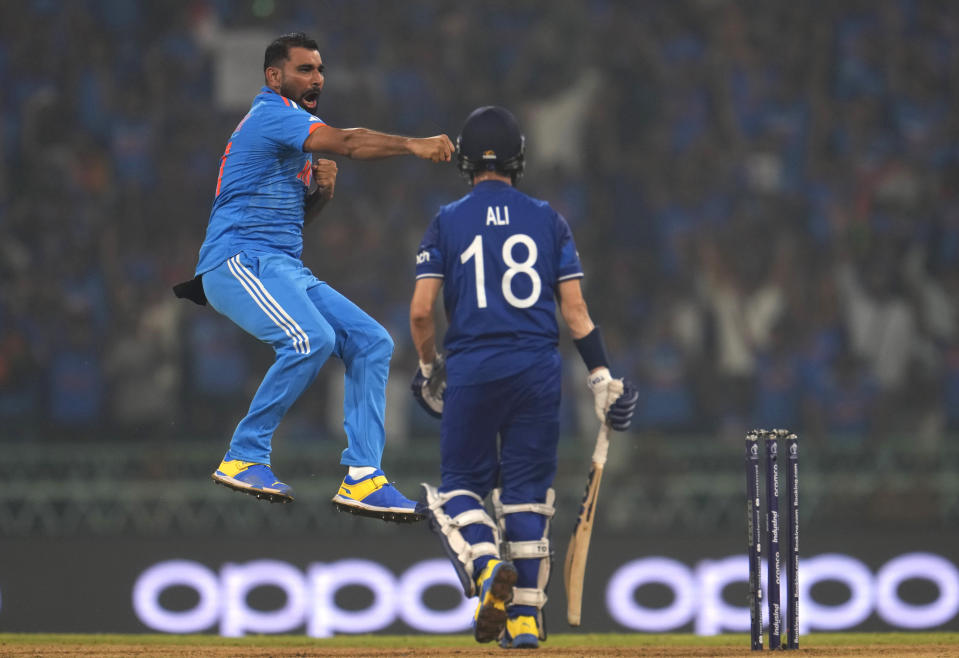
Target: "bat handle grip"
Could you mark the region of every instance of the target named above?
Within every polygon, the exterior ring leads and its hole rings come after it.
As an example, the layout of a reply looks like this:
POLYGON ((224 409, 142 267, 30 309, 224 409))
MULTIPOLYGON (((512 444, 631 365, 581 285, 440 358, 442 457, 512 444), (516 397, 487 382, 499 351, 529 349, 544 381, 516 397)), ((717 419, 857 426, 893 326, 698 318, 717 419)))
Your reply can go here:
POLYGON ((605 464, 607 459, 609 443, 608 434, 610 429, 608 424, 604 422, 601 426, 598 433, 596 443, 592 457, 592 462, 602 468, 605 464))

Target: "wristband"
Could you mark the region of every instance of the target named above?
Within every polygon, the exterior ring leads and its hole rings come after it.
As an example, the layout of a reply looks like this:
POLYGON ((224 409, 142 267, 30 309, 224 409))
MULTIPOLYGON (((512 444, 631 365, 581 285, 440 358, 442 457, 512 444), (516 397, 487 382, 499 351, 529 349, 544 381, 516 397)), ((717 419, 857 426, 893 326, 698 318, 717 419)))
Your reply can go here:
POLYGON ((595 326, 591 332, 582 338, 572 340, 585 363, 586 367, 590 371, 600 367, 604 367, 608 368, 608 359, 599 326, 595 326))

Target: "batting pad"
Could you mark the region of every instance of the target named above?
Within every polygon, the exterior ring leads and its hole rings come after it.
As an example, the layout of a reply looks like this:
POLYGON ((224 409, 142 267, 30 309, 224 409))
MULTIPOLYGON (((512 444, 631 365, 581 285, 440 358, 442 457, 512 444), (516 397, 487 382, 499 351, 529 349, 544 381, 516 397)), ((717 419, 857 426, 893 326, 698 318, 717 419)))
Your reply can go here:
POLYGON ((546 588, 549 582, 552 560, 551 544, 549 537, 550 521, 554 514, 555 491, 551 488, 546 491, 545 503, 502 504, 501 499, 501 489, 494 489, 492 493, 493 507, 500 533, 505 539, 501 545, 503 558, 511 561, 535 559, 540 560, 535 587, 514 587, 512 605, 528 605, 536 608, 540 640, 546 640, 546 628, 542 610, 547 601, 546 588), (506 524, 506 515, 530 513, 544 517, 543 531, 541 537, 534 539, 518 538, 514 541, 507 533, 506 524))
POLYGON ((499 558, 498 546, 500 542, 499 530, 483 505, 483 499, 472 491, 461 489, 439 493, 437 488, 422 482, 423 494, 416 511, 428 515, 430 528, 441 540, 444 550, 451 561, 463 586, 465 595, 469 597, 476 595, 474 560, 484 556, 499 558), (489 527, 493 536, 493 542, 484 542, 470 543, 461 531, 468 526, 476 524, 489 527), (467 497, 474 505, 452 517, 443 508, 448 502, 457 497, 467 497))

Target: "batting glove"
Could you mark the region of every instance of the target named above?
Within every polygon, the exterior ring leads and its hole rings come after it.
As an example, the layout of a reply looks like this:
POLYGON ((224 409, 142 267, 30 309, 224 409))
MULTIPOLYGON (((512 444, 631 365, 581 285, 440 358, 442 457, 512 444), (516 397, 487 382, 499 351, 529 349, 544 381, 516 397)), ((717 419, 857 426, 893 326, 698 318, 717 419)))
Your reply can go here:
POLYGON ((638 391, 632 383, 623 377, 623 392, 610 407, 607 413, 607 419, 612 429, 619 431, 626 431, 630 426, 638 400, 638 391))
POLYGON ((446 382, 446 376, 445 359, 438 353, 432 363, 425 363, 421 361, 411 383, 411 389, 414 397, 419 404, 427 413, 435 418, 442 418, 446 382))
POLYGON ((629 428, 638 399, 638 392, 630 382, 622 378, 613 379, 607 368, 600 368, 588 377, 587 383, 594 396, 594 402, 597 418, 602 422, 607 422, 613 430, 624 431, 629 428))

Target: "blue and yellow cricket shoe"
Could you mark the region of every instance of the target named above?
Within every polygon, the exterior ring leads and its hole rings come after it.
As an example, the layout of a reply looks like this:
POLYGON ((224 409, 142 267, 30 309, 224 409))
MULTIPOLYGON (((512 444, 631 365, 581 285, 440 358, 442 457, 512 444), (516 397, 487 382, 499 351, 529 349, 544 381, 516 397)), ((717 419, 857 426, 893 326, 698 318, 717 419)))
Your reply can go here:
POLYGON ((473 621, 474 637, 479 642, 490 642, 499 638, 503 633, 507 620, 506 606, 512 599, 514 585, 517 579, 517 572, 513 564, 491 558, 477 578, 479 600, 473 621))
POLYGON ((426 517, 416 511, 416 503, 402 495, 387 479, 382 470, 377 469, 373 474, 354 480, 348 474, 344 479, 337 493, 331 500, 338 511, 376 518, 392 522, 405 523, 419 521, 426 517))
POLYGON ((532 616, 516 616, 518 617, 507 619, 505 626, 505 632, 500 643, 501 647, 509 649, 515 649, 519 648, 532 649, 538 648, 539 644, 539 632, 536 618, 532 616))
POLYGON ((292 488, 276 478, 269 465, 238 460, 228 460, 224 459, 212 475, 212 479, 219 484, 273 503, 288 503, 294 500, 292 488))

